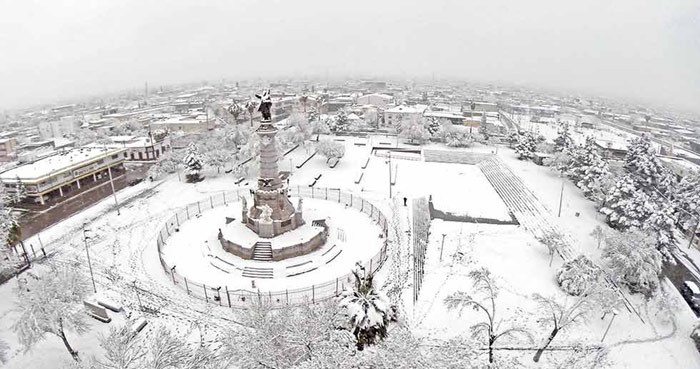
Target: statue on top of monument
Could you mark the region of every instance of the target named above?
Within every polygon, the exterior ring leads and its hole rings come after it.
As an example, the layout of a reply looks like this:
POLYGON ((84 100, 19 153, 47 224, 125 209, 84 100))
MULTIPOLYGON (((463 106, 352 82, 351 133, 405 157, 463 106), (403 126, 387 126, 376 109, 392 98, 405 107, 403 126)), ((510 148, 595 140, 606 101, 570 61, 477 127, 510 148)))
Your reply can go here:
POLYGON ((265 204, 265 205, 255 207, 261 211, 261 214, 259 219, 261 221, 259 222, 270 223, 273 221, 271 217, 273 211, 271 207, 269 205, 265 204))
POLYGON ((271 121, 271 115, 270 110, 272 103, 270 91, 271 90, 267 89, 263 91, 262 95, 256 94, 255 95, 260 101, 258 111, 261 113, 263 121, 271 121))

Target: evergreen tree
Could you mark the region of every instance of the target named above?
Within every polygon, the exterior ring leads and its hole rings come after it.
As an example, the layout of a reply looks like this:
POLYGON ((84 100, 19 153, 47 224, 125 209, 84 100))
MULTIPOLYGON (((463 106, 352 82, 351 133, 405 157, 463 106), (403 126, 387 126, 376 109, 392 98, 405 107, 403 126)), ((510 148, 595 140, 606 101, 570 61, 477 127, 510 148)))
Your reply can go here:
POLYGON ((691 230, 696 224, 700 210, 700 172, 695 172, 690 175, 683 177, 676 188, 673 198, 674 199, 675 211, 674 217, 677 219, 677 223, 680 228, 686 231, 691 230))
POLYGON ((204 160, 202 155, 196 145, 192 141, 187 147, 183 162, 185 166, 185 172, 187 181, 191 183, 201 181, 200 172, 203 168, 204 164, 204 160))
POLYGON ((349 127, 347 116, 345 112, 341 109, 336 116, 335 119, 331 120, 330 129, 331 133, 335 134, 347 131, 349 127))
POLYGON ((625 158, 624 169, 629 173, 631 173, 639 188, 643 189, 647 194, 655 198, 660 197, 660 195, 669 195, 675 184, 675 179, 671 172, 662 165, 661 161, 657 158, 651 141, 649 136, 645 135, 631 140, 629 145, 627 154, 625 158))
POLYGON ((574 145, 573 140, 569 132, 569 128, 568 124, 563 124, 560 128, 558 132, 558 136, 554 140, 554 152, 564 152, 570 148, 574 145))
POLYGON ((521 136, 520 137, 518 142, 515 146, 515 151, 518 156, 518 159, 523 160, 528 160, 532 158, 536 149, 537 145, 537 140, 532 134, 528 132, 521 136))
POLYGON ((653 214, 655 209, 650 197, 642 191, 637 189, 635 182, 629 174, 619 180, 608 196, 606 197, 605 204, 600 211, 607 216, 607 221, 610 226, 617 229, 625 230, 631 227, 641 228, 648 217, 653 214))

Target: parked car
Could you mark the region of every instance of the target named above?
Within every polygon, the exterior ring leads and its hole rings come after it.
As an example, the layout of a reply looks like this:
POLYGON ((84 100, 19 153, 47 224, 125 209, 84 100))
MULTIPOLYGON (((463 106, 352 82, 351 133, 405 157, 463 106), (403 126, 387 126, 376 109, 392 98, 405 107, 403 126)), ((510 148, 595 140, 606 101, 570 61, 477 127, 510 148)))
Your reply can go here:
POLYGON ((696 283, 691 281, 685 281, 683 286, 681 290, 681 293, 683 297, 688 303, 693 311, 700 314, 700 289, 696 283))

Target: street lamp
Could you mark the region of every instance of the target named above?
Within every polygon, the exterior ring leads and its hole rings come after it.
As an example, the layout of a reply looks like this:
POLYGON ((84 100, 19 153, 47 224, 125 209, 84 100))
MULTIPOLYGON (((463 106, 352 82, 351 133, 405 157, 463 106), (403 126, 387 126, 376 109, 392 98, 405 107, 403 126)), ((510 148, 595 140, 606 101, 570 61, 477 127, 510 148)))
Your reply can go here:
POLYGON ((87 241, 89 237, 87 234, 88 228, 87 230, 83 224, 83 235, 86 253, 92 282, 94 292, 97 293, 96 288, 93 271, 91 264, 91 262, 88 245, 87 241))

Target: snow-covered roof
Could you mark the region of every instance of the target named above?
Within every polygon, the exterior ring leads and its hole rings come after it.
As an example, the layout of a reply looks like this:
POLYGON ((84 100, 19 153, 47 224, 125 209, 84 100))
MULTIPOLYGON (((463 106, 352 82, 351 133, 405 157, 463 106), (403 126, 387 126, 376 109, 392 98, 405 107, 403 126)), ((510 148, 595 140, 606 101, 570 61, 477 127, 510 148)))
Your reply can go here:
POLYGON ((385 110, 386 113, 397 113, 414 114, 418 113, 422 114, 427 108, 427 105, 418 104, 414 106, 408 106, 402 105, 392 108, 385 110))
POLYGON ((102 147, 82 147, 59 153, 39 160, 32 163, 15 168, 0 174, 0 180, 4 181, 14 182, 18 176, 23 181, 35 181, 52 174, 74 168, 77 168, 103 157, 121 153, 125 149, 102 147))

